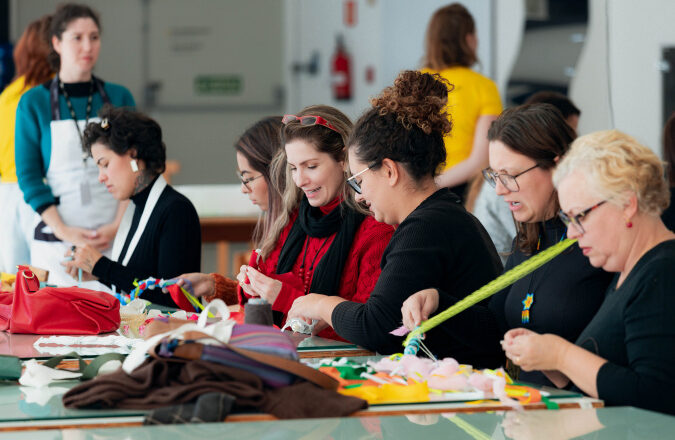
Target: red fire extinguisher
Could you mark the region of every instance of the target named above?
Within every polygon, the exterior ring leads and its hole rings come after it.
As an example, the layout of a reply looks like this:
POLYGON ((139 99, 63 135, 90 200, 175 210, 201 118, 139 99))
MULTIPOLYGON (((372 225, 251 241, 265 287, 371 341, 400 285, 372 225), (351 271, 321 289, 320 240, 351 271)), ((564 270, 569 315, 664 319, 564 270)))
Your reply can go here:
POLYGON ((351 74, 351 59, 345 48, 342 36, 338 34, 336 50, 333 56, 331 73, 333 94, 334 99, 339 100, 350 100, 352 95, 351 84, 352 79, 351 74))

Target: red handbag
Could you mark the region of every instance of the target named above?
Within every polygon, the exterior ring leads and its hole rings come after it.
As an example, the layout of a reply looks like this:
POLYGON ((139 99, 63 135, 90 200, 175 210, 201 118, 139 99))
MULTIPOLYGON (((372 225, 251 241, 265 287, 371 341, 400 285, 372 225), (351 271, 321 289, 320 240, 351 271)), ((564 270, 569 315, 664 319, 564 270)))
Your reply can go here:
POLYGON ((12 333, 45 334, 53 335, 58 334, 98 334, 118 330, 120 323, 119 301, 111 295, 103 292, 75 287, 65 287, 61 288, 49 287, 40 288, 38 279, 27 266, 19 266, 14 293, 0 294, 0 330, 12 333))

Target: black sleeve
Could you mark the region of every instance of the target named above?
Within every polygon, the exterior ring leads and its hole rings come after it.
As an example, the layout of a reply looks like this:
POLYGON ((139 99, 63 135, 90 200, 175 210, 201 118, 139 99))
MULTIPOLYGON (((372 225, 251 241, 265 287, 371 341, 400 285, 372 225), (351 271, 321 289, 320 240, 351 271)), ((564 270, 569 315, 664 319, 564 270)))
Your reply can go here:
POLYGON ((601 366, 596 381, 599 397, 610 405, 633 406, 675 414, 675 406, 672 402, 672 397, 675 392, 675 377, 672 372, 672 367, 675 363, 675 326, 672 321, 675 314, 675 278, 667 275, 672 272, 673 259, 665 259, 669 264, 657 269, 656 265, 663 263, 655 263, 649 278, 644 279, 635 287, 639 290, 623 312, 625 331, 624 337, 628 359, 628 367, 609 362, 601 366))
MULTIPOLYGON (((134 289, 133 282, 151 277, 168 279, 184 273, 200 271, 201 255, 201 231, 197 214, 193 206, 189 202, 172 204, 172 208, 163 212, 156 231, 152 229, 154 222, 149 222, 145 231, 153 234, 153 238, 157 243, 157 255, 147 255, 147 250, 137 248, 135 252, 157 260, 155 262, 140 261, 138 267, 126 267, 103 256, 93 268, 93 274, 103 282, 116 285, 119 290, 129 292, 134 289)), ((143 298, 155 303, 175 306, 169 295, 155 290, 149 290, 143 293, 143 298)))
MULTIPOLYGON (((331 317, 334 329, 341 337, 364 347, 384 354, 402 351, 403 338, 391 335, 389 332, 402 325, 401 306, 410 295, 427 288, 438 288, 441 281, 456 264, 457 255, 462 254, 462 258, 472 259, 470 247, 457 244, 457 248, 448 245, 448 241, 438 238, 447 232, 432 228, 418 217, 399 227, 383 257, 382 272, 370 297, 365 304, 346 302, 340 303, 334 310, 331 317)), ((478 305, 464 312, 463 323, 468 319, 474 319, 478 322, 494 321, 491 313, 486 307, 478 305)), ((441 292, 441 306, 448 306, 455 302, 458 298, 447 292, 441 292)), ((471 333, 463 332, 465 343, 471 344, 471 333)), ((470 277, 473 273, 460 275, 470 277)), ((476 248, 475 242, 471 247, 476 248)))

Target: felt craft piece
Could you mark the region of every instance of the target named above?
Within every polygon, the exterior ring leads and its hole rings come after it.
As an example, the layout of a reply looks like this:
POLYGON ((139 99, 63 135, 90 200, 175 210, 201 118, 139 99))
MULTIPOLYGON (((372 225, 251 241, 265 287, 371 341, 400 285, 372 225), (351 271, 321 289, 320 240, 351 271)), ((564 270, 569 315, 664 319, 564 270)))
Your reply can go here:
POLYGON ((372 404, 400 403, 450 399, 498 399, 504 404, 517 408, 523 403, 542 401, 544 397, 536 390, 525 386, 515 385, 503 370, 473 370, 471 366, 460 364, 450 357, 437 361, 409 355, 395 355, 381 359, 377 362, 369 361, 365 364, 344 358, 335 360, 323 360, 318 369, 338 380, 340 393, 365 399, 372 404))
POLYGON ((454 316, 500 291, 532 272, 554 258, 577 241, 573 239, 565 239, 528 259, 472 293, 444 311, 421 323, 419 327, 414 330, 408 335, 403 344, 405 347, 409 344, 416 338, 454 316))

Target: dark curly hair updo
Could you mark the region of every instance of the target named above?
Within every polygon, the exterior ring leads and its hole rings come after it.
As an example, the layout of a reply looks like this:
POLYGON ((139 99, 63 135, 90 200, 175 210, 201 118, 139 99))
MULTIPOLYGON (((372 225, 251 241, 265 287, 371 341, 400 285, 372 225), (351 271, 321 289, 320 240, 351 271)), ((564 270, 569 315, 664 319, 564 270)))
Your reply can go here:
POLYGON ((430 177, 433 178, 446 159, 446 151, 442 137, 451 131, 452 126, 445 109, 447 102, 448 93, 453 87, 436 74, 421 73, 417 71, 404 71, 399 74, 393 86, 385 88, 381 94, 371 100, 372 108, 364 113, 357 122, 348 141, 349 145, 360 160, 376 169, 385 158, 401 163, 414 180, 419 182, 430 177))
POLYGON ((99 112, 102 122, 92 122, 88 124, 84 132, 84 149, 90 156, 92 144, 99 142, 105 145, 118 155, 123 155, 133 148, 136 152, 134 158, 144 162, 147 170, 156 175, 163 173, 165 169, 166 155, 166 147, 162 140, 162 130, 158 123, 144 114, 123 108, 115 108, 109 105, 104 105, 99 112))

